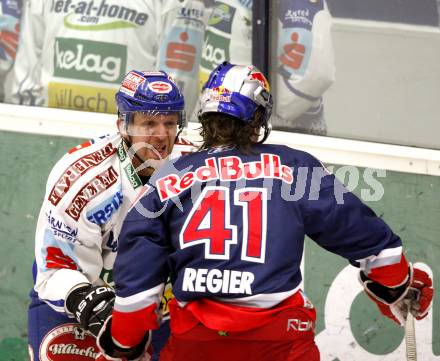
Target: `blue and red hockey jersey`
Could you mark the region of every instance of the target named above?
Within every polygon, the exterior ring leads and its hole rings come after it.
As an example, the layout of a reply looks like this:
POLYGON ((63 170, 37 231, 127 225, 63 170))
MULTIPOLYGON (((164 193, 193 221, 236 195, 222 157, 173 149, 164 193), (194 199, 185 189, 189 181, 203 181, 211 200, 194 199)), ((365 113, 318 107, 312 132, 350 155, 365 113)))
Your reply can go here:
POLYGON ((255 326, 249 317, 234 318, 234 312, 271 310, 297 293, 302 279, 300 268, 305 234, 329 251, 338 254, 361 268, 372 279, 387 286, 398 286, 407 279, 408 265, 402 253, 401 240, 382 219, 350 192, 310 154, 280 145, 255 145, 250 154, 246 155, 233 148, 223 147, 193 153, 163 167, 152 177, 144 195, 128 214, 124 222, 119 239, 119 250, 114 269, 117 296, 113 316, 112 335, 120 345, 131 346, 138 344, 146 330, 158 327, 158 306, 167 277, 171 276, 176 301, 174 307, 189 307, 198 320, 217 330, 240 330, 255 326), (228 308, 227 315, 220 315, 223 306, 228 308))

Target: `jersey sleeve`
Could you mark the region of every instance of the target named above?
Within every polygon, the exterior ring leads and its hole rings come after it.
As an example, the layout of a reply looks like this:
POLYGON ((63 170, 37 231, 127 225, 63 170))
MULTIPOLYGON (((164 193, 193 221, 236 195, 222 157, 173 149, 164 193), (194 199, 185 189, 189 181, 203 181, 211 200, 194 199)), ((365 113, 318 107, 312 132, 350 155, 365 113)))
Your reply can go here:
POLYGON ((353 264, 360 267, 369 277, 386 286, 395 286, 400 284, 405 280, 408 273, 408 264, 402 252, 402 243, 400 238, 393 232, 389 226, 355 195, 347 190, 345 186, 334 176, 328 172, 318 160, 308 155, 307 166, 301 167, 303 174, 298 169, 297 182, 306 181, 306 190, 301 202, 304 216, 305 233, 322 247, 347 259, 353 264))
POLYGON ((69 291, 75 286, 81 283, 97 283, 103 266, 102 253, 102 238, 100 226, 87 220, 87 207, 74 219, 66 212, 71 200, 68 193, 57 203, 58 199, 54 199, 53 192, 54 187, 65 174, 65 168, 58 165, 54 169, 49 177, 45 196, 38 220, 35 241, 35 251, 36 273, 34 290, 38 293, 39 298, 43 300, 58 312, 64 312, 64 302, 69 291))
POLYGON ((279 29, 277 59, 277 115, 286 120, 294 120, 304 113, 310 112, 310 114, 319 112, 322 105, 322 95, 334 81, 335 73, 335 67, 334 54, 331 36, 331 17, 324 0, 313 1, 305 0, 294 1, 290 0, 281 0, 279 14, 279 29))
POLYGON ((170 248, 166 239, 166 232, 163 221, 163 205, 153 187, 149 187, 146 194, 130 211, 124 221, 120 235, 118 253, 114 268, 116 291, 116 299, 113 313, 112 336, 118 343, 126 347, 130 347, 138 344, 148 330, 157 328, 160 323, 160 315, 157 310, 164 288, 169 273, 167 263, 170 248))
POLYGON ((45 39, 44 8, 43 0, 29 0, 24 3, 21 22, 21 26, 18 49, 13 69, 12 85, 10 94, 6 94, 6 101, 17 104, 26 105, 44 105, 44 99, 43 88, 41 82, 42 56, 43 43, 45 39))

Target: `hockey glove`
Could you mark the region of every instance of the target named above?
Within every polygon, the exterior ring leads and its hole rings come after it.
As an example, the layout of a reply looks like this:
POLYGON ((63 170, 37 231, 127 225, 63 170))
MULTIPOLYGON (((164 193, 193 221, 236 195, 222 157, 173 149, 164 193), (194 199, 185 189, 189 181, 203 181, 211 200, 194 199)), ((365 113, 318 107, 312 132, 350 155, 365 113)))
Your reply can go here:
POLYGON ((403 327, 408 311, 412 313, 415 318, 419 320, 424 318, 428 313, 430 307, 431 307, 434 289, 432 287, 432 281, 429 275, 424 271, 417 268, 413 268, 410 264, 408 276, 403 284, 395 287, 388 287, 380 284, 367 277, 361 270, 360 273, 360 280, 367 294, 377 305, 381 313, 392 320, 403 327))
POLYGON ((110 316, 106 320, 97 337, 97 345, 100 351, 106 360, 122 361, 129 360, 150 360, 152 349, 150 345, 151 341, 151 331, 147 332, 141 342, 136 346, 132 348, 125 348, 116 344, 111 335, 111 329, 112 317, 110 316))
POLYGON ((112 313, 115 296, 115 292, 112 288, 105 286, 93 286, 90 284, 82 284, 72 289, 67 296, 65 304, 67 312, 73 314, 83 329, 87 330, 96 337, 105 321, 112 313))

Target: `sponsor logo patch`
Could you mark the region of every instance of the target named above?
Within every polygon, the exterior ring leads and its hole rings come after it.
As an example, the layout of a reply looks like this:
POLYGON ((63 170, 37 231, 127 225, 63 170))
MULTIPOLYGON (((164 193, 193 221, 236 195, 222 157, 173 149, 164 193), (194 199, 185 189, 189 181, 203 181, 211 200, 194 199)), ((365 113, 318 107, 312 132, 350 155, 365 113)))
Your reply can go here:
POLYGON ((160 60, 161 68, 168 69, 177 69, 181 71, 194 73, 198 67, 198 55, 200 52, 200 45, 202 41, 202 37, 201 32, 188 30, 186 31, 176 31, 180 29, 173 29, 169 35, 166 51, 166 58, 160 60))
POLYGON ((78 228, 73 228, 68 225, 62 220, 58 219, 53 215, 51 210, 49 213, 46 213, 47 221, 54 236, 68 241, 73 243, 78 242, 77 238, 78 232, 78 228))
POLYGON ((22 0, 9 0, 5 1, 2 1, 0 4, 2 14, 7 15, 9 15, 16 18, 20 18, 21 12, 22 0))
POLYGON ((84 186, 76 195, 73 199, 71 203, 65 211, 70 217, 76 221, 79 219, 81 212, 88 203, 92 199, 116 183, 118 177, 117 173, 111 165, 107 170, 103 172, 98 175, 84 186))
POLYGON ((159 93, 168 93, 172 91, 172 86, 168 83, 160 81, 154 81, 156 82, 149 83, 148 86, 152 91, 159 93))
POLYGON ((121 142, 120 142, 117 148, 117 154, 121 162, 121 163, 125 161, 127 157, 127 155, 124 149, 123 143, 121 142))
POLYGON ((116 108, 114 98, 117 88, 103 88, 87 86, 81 86, 74 84, 51 82, 48 85, 48 103, 49 107, 56 108, 80 110, 84 111, 108 113, 116 113, 116 108))
POLYGON ((146 80, 146 78, 140 75, 133 72, 130 72, 130 73, 126 75, 120 88, 120 91, 128 95, 133 96, 140 85, 144 83, 146 80))
POLYGON ((213 27, 219 30, 227 33, 231 33, 232 22, 236 9, 227 5, 223 3, 219 3, 214 9, 208 21, 208 25, 213 27))
POLYGON ((125 72, 127 60, 127 47, 124 45, 80 39, 64 38, 55 38, 54 61, 54 76, 59 77, 68 78, 116 84, 121 82, 125 72))
POLYGON ((86 155, 77 160, 70 165, 61 176, 55 184, 50 193, 48 199, 52 204, 56 206, 77 180, 88 171, 97 165, 101 164, 106 159, 116 152, 116 150, 110 142, 106 146, 92 153, 86 155))
POLYGON ((129 28, 133 28, 145 25, 148 19, 148 14, 143 12, 139 12, 136 7, 132 8, 128 7, 131 2, 124 2, 123 5, 110 3, 106 0, 100 0, 78 1, 74 3, 70 0, 58 0, 56 1, 51 1, 51 5, 50 12, 60 14, 67 14, 64 19, 64 25, 66 28, 73 29, 77 31, 102 31, 129 28))
POLYGON ((114 194, 114 195, 103 202, 92 210, 87 213, 87 219, 91 222, 100 225, 102 225, 108 222, 113 214, 117 211, 123 202, 123 195, 120 189, 119 191, 114 194))
POLYGON ((261 72, 254 70, 253 70, 249 76, 249 79, 252 80, 256 80, 262 85, 264 89, 268 92, 270 91, 270 87, 268 82, 266 78, 261 72))
POLYGON ((41 361, 68 361, 72 360, 81 361, 91 361, 96 359, 99 351, 97 347, 95 338, 81 329, 75 324, 64 324, 53 329, 45 336, 40 347, 40 352, 39 357, 41 361))
POLYGON ((125 172, 128 178, 134 189, 135 189, 141 186, 143 184, 142 183, 133 165, 130 162, 124 169, 125 172))
POLYGON ((226 37, 222 36, 216 34, 211 31, 207 30, 205 37, 201 61, 201 66, 209 72, 213 70, 217 65, 229 59, 230 59, 229 48, 230 43, 230 39, 226 37))
POLYGON ((75 262, 72 258, 67 255, 65 255, 61 249, 56 247, 47 247, 46 264, 46 269, 57 269, 61 268, 68 269, 77 270, 77 266, 75 262))
POLYGON ((209 100, 213 101, 230 102, 231 100, 231 93, 228 89, 223 86, 219 86, 219 87, 208 89, 209 100))
POLYGON ((198 3, 194 2, 193 7, 181 7, 178 12, 177 17, 177 19, 183 19, 185 22, 187 24, 203 26, 203 22, 204 12, 203 8, 196 8, 197 4, 198 3))
POLYGON ((196 182, 207 182, 219 179, 221 181, 237 181, 241 179, 247 180, 265 178, 272 178, 281 180, 289 184, 293 184, 293 178, 292 169, 286 165, 281 163, 281 158, 277 155, 263 152, 260 156, 260 161, 250 162, 243 162, 240 158, 233 156, 221 157, 216 160, 215 158, 209 158, 205 160, 205 165, 199 167, 192 171, 187 172, 181 175, 172 173, 164 177, 158 179, 155 183, 161 201, 165 201, 178 195, 190 187, 196 182))
POLYGON ((159 71, 155 72, 157 71, 144 71, 141 73, 147 76, 164 76, 164 73, 159 71))
POLYGON ((318 1, 314 3, 310 1, 308 5, 300 2, 283 2, 280 6, 279 12, 281 15, 281 20, 284 28, 301 28, 305 30, 311 30, 313 26, 314 16, 320 11, 324 9, 322 2, 318 1))

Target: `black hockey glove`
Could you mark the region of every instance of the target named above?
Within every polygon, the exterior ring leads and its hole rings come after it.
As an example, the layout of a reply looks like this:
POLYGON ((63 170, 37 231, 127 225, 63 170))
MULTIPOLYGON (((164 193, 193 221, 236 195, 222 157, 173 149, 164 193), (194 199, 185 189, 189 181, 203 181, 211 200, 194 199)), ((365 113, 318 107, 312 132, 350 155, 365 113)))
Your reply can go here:
POLYGON ((87 330, 96 337, 98 336, 99 332, 105 321, 111 314, 113 309, 115 294, 114 290, 112 288, 105 286, 93 286, 90 284, 83 284, 71 290, 66 299, 66 307, 67 311, 73 314, 83 329, 87 330))

